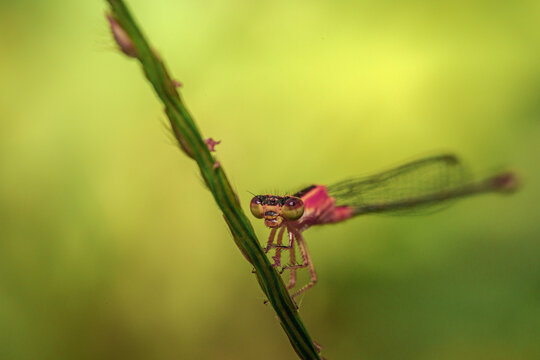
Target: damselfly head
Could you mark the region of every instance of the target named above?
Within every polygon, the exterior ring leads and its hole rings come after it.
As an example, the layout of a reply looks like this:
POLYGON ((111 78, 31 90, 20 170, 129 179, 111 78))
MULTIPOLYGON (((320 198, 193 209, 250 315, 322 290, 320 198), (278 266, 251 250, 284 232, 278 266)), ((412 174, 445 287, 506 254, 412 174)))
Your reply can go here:
POLYGON ((264 222, 267 227, 274 228, 280 227, 284 221, 294 221, 300 219, 304 212, 304 203, 300 198, 292 196, 287 196, 257 195, 251 200, 250 209, 253 215, 257 218, 264 218, 264 222))

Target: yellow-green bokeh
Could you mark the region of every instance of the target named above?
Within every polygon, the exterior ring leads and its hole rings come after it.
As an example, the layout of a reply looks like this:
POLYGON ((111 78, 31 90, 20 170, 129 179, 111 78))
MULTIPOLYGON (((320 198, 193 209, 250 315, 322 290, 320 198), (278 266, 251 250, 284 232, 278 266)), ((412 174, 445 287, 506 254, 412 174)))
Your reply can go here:
MULTIPOLYGON (((428 216, 398 217, 366 217, 305 233, 319 276, 319 284, 300 301, 304 322, 329 359, 536 359, 540 357, 540 167, 540 6, 538 1, 493 2, 383 1, 216 1, 131 0, 128 5, 175 77, 183 83, 182 95, 205 136, 222 140, 216 153, 247 210, 251 193, 288 192, 314 182, 324 184, 380 170, 407 160, 444 151, 458 152, 480 176, 509 166, 521 174, 524 188, 513 196, 490 195, 462 201, 444 211, 428 216)), ((174 146, 160 105, 136 63, 116 51, 106 26, 104 1, 30 0, 0 3, 0 67, 2 83, 0 98, 0 359, 292 359, 296 358, 270 307, 263 305, 263 296, 249 266, 235 246, 217 208, 201 180, 194 163, 174 146)), ((262 242, 268 232, 258 220, 255 226, 262 242)))

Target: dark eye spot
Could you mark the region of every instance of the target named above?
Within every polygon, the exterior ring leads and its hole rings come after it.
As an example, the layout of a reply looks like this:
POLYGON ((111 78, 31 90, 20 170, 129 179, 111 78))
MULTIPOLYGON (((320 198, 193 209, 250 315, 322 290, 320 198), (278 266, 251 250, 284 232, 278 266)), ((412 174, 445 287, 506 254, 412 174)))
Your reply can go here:
POLYGON ((289 201, 287 205, 292 207, 296 205, 296 202, 294 200, 290 200, 292 201, 289 201))

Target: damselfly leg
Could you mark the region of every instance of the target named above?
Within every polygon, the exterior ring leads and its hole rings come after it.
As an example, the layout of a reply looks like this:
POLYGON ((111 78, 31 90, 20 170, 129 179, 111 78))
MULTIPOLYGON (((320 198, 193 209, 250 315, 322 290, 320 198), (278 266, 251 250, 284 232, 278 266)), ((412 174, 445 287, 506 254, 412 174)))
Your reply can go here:
POLYGON ((264 249, 264 253, 268 253, 268 252, 271 248, 271 244, 272 246, 275 238, 275 237, 277 229, 276 228, 272 228, 270 232, 269 237, 266 248, 264 249))
POLYGON ((278 234, 276 244, 274 242, 276 235, 277 228, 273 228, 270 233, 266 248, 263 250, 267 254, 270 249, 275 248, 276 252, 272 259, 274 260, 273 267, 281 267, 281 251, 285 249, 289 249, 293 246, 291 241, 288 246, 283 244, 283 237, 285 229, 285 226, 282 226, 278 234))
MULTIPOLYGON (((296 263, 296 259, 294 245, 294 237, 293 233, 289 230, 288 231, 289 243, 291 246, 289 253, 290 260, 290 264, 292 265, 296 263)), ((292 289, 296 284, 296 269, 292 269, 290 270, 289 281, 287 288, 288 290, 292 289)))
POLYGON ((282 267, 279 272, 282 273, 286 270, 289 270, 289 281, 287 287, 288 290, 292 289, 296 285, 297 275, 296 270, 303 268, 309 268, 311 278, 309 283, 290 296, 293 298, 315 285, 317 278, 315 270, 305 242, 299 231, 286 225, 279 228, 279 233, 276 228, 271 229, 267 246, 264 250, 266 254, 270 249, 275 248, 275 255, 272 257, 273 261, 272 266, 276 268, 282 267), (281 263, 282 251, 284 250, 289 250, 289 264, 281 267, 281 263), (295 244, 298 243, 298 248, 302 257, 302 263, 298 264, 296 262, 296 253, 295 244), (287 230, 288 236, 288 245, 283 245, 283 238, 285 230, 287 230), (277 242, 274 244, 274 240, 277 242))
POLYGON ((294 229, 292 229, 297 244, 303 259, 303 267, 308 267, 310 274, 311 278, 309 283, 305 285, 293 294, 290 296, 293 298, 299 295, 315 285, 317 281, 317 277, 314 266, 312 261, 306 244, 300 232, 294 229))
POLYGON ((316 271, 313 264, 306 244, 300 232, 292 227, 287 227, 289 242, 289 247, 284 246, 276 249, 276 253, 283 248, 288 248, 290 261, 289 265, 286 265, 281 268, 280 273, 282 273, 286 270, 289 270, 289 282, 287 286, 288 291, 296 285, 296 270, 304 268, 309 268, 311 278, 310 282, 291 295, 292 299, 314 286, 317 281, 316 271), (296 262, 295 244, 298 244, 298 248, 302 257, 302 263, 298 264, 296 262))
POLYGON ((277 267, 281 266, 281 253, 284 248, 287 248, 282 245, 283 239, 283 237, 285 229, 283 226, 279 231, 276 244, 276 252, 274 257, 273 258, 274 262, 271 266, 277 267))

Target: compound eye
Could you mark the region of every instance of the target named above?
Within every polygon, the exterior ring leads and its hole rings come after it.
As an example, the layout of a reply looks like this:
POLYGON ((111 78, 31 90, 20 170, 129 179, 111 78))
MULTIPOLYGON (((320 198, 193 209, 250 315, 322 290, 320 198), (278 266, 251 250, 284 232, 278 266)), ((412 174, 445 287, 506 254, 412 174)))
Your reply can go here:
POLYGON ((298 220, 303 215, 304 211, 304 205, 303 201, 299 198, 295 197, 289 197, 285 202, 282 208, 282 216, 288 220, 298 220))
POLYGON ((259 219, 264 217, 263 210, 262 201, 260 197, 256 196, 251 200, 250 205, 250 210, 253 215, 257 218, 259 218, 259 219))

